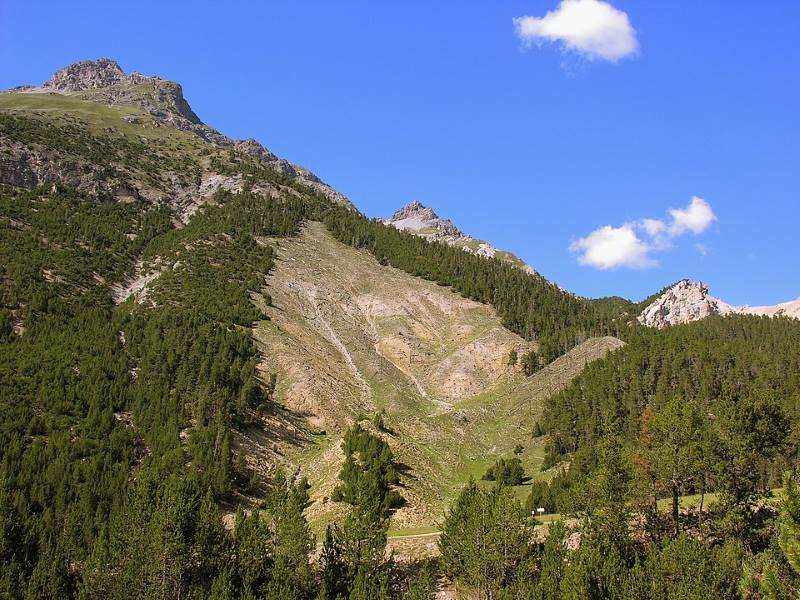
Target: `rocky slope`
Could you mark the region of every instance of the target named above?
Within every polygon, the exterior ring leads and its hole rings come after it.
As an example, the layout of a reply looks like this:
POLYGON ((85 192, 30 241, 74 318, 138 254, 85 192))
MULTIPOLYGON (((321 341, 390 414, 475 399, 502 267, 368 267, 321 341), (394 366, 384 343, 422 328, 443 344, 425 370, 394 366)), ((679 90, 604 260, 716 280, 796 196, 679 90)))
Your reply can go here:
MULTIPOLYGON (((503 327, 494 310, 443 287, 378 263, 372 255, 337 242, 321 224, 311 222, 299 239, 279 240, 277 265, 266 282, 273 306, 263 307, 269 319, 255 325, 254 336, 268 358, 260 366, 266 380, 276 375, 275 399, 300 422, 298 429, 279 450, 292 468, 300 465, 312 484, 310 518, 318 527, 332 519, 343 506, 329 501, 343 460, 339 442, 342 430, 358 417, 384 410, 388 432, 381 433, 408 470, 404 476, 402 493, 408 502, 393 518, 393 527, 413 527, 433 524, 470 474, 479 476, 497 457, 509 455, 518 442, 526 448, 522 457, 530 473, 537 473, 542 462, 544 438, 531 442, 530 434, 546 397, 561 389, 591 361, 622 345, 614 338, 592 339, 529 379, 518 365, 508 365, 512 349, 521 354, 534 346, 503 327), (298 436, 314 443, 297 445, 290 440, 298 436)), ((245 436, 239 441, 246 447, 257 447, 258 438, 245 436)))
POLYGON ((742 314, 763 315, 774 317, 781 316, 800 318, 800 300, 769 306, 756 307, 744 306, 733 306, 709 294, 708 287, 701 282, 693 282, 682 280, 645 308, 638 318, 640 323, 649 327, 663 328, 669 325, 681 324, 696 321, 714 315, 742 314))
MULTIPOLYGON (((326 184, 309 170, 278 157, 254 140, 233 140, 204 124, 194 112, 184 97, 180 84, 153 76, 146 76, 136 72, 127 75, 114 60, 102 59, 78 62, 60 70, 47 81, 39 86, 25 85, 9 90, 8 94, 56 95, 75 97, 85 101, 122 109, 121 119, 142 128, 165 126, 192 133, 203 141, 220 148, 237 150, 256 159, 269 168, 285 176, 296 180, 335 201, 354 208, 346 197, 326 184)), ((37 153, 35 148, 21 148, 15 153, 17 175, 14 182, 1 181, 16 184, 22 181, 39 183, 58 176, 37 153)), ((200 191, 196 189, 179 191, 191 194, 200 191)), ((7 169, 0 169, 0 173, 5 173, 7 169)))
POLYGON ((535 274, 535 270, 513 254, 496 248, 487 242, 472 237, 464 233, 449 219, 442 219, 430 208, 415 200, 395 212, 390 218, 382 222, 433 241, 440 241, 479 256, 495 257, 513 264, 531 274, 535 274))

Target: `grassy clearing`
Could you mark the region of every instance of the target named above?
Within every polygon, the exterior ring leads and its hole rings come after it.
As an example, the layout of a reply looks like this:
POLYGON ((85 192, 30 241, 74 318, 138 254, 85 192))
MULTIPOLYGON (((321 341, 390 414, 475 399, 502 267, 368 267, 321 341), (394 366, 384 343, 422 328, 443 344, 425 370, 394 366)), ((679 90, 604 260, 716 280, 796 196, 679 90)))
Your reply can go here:
POLYGON ((390 529, 388 533, 388 537, 393 538, 424 536, 438 534, 440 531, 438 527, 429 526, 431 527, 420 527, 397 529, 390 529))
POLYGON ((197 154, 208 145, 191 133, 164 126, 156 119, 136 106, 130 105, 107 106, 103 104, 85 101, 75 96, 45 93, 7 93, 0 93, 0 111, 38 116, 56 121, 79 121, 90 133, 106 135, 120 134, 132 139, 144 138, 150 142, 156 142, 175 151, 197 154), (127 121, 122 117, 135 117, 140 122, 134 123, 127 121))

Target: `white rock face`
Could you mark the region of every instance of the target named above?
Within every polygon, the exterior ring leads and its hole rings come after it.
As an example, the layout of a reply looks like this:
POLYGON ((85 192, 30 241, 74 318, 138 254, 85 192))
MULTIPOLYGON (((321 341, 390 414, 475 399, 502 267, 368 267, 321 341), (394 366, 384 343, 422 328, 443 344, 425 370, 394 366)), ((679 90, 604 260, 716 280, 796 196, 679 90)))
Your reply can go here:
POLYGON ((518 267, 531 275, 535 275, 536 271, 513 254, 500 250, 488 243, 464 234, 450 219, 442 219, 430 208, 415 200, 397 211, 388 219, 382 222, 432 241, 441 241, 449 245, 460 248, 472 254, 491 258, 495 257, 518 267))
POLYGON ((710 295, 707 286, 701 282, 693 282, 683 280, 671 288, 646 308, 638 318, 640 323, 649 327, 661 328, 671 325, 693 322, 714 315, 743 314, 764 315, 772 317, 781 316, 800 318, 800 300, 771 306, 755 307, 744 306, 736 307, 710 295))
POLYGON ((707 286, 700 282, 692 282, 684 280, 668 290, 659 298, 646 308, 638 318, 639 322, 647 326, 661 328, 665 326, 690 322, 702 319, 711 315, 723 315, 733 312, 733 307, 709 294, 707 286))

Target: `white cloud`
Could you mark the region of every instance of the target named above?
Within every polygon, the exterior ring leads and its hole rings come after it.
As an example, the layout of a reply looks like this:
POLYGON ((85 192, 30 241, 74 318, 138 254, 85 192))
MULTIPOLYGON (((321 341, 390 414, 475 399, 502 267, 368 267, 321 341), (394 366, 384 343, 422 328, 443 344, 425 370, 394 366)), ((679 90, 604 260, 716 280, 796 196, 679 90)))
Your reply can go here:
POLYGON ((666 224, 662 220, 646 218, 641 220, 641 225, 648 235, 652 237, 660 236, 665 232, 666 228, 666 224))
POLYGON ((517 36, 527 45, 534 43, 541 45, 545 42, 560 42, 564 50, 576 52, 591 60, 600 59, 615 62, 627 56, 635 55, 638 51, 636 32, 632 26, 626 13, 601 0, 562 0, 556 9, 547 13, 544 17, 522 16, 513 20, 517 36))
POLYGON ((603 270, 615 268, 623 266, 635 268, 645 268, 655 265, 654 261, 648 256, 649 249, 647 244, 640 240, 631 224, 626 224, 620 227, 604 226, 594 231, 587 236, 572 243, 570 249, 575 252, 582 252, 578 262, 603 270))
MULTIPOLYGON (((621 267, 638 268, 647 268, 657 265, 651 254, 670 248, 674 239, 686 233, 697 235, 704 232, 717 218, 708 202, 698 197, 693 197, 685 209, 671 209, 667 211, 670 216, 669 222, 660 219, 646 218, 616 227, 608 225, 598 228, 585 237, 579 239, 570 245, 570 250, 579 254, 578 261, 582 264, 605 270, 621 267)), ((707 253, 707 247, 698 242, 695 247, 704 257, 707 253)))
POLYGON ((686 209, 671 209, 668 211, 673 220, 670 226, 669 231, 672 236, 680 235, 688 231, 699 234, 706 230, 716 218, 711 206, 704 199, 694 196, 686 209))

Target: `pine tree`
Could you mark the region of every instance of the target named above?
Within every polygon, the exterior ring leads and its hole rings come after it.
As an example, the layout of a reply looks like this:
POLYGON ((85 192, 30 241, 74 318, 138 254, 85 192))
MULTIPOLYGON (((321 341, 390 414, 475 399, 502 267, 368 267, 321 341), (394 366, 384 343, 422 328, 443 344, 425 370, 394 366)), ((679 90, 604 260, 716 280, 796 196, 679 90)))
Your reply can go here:
POLYGON ((531 551, 532 523, 514 496, 512 489, 502 485, 497 485, 486 491, 480 489, 474 481, 470 481, 460 494, 446 516, 439 542, 441 568, 445 574, 475 589, 480 598, 496 598, 499 592, 511 584, 521 565, 529 558, 531 551))
POLYGON ((668 492, 672 501, 672 513, 674 536, 679 534, 679 498, 696 482, 702 486, 704 482, 705 462, 709 447, 707 430, 704 417, 694 403, 678 398, 673 398, 654 414, 646 411, 643 416, 642 433, 640 437, 641 454, 645 457, 642 462, 660 487, 668 492))
POLYGON ((780 507, 779 532, 778 543, 788 563, 796 573, 800 576, 800 493, 793 473, 789 472, 785 476, 784 481, 783 500, 780 507))
POLYGON ((436 583, 433 569, 429 561, 425 561, 418 572, 409 578, 407 587, 401 596, 402 600, 433 600, 436 592, 436 583))
MULTIPOLYGON (((274 562, 270 586, 274 593, 288 594, 290 590, 298 598, 310 597, 314 584, 313 574, 310 565, 310 557, 315 545, 315 540, 304 517, 303 512, 308 502, 307 482, 302 478, 297 484, 286 487, 283 493, 273 492, 270 513, 272 521, 273 541, 272 555, 274 562)), ((282 485, 286 485, 285 478, 281 478, 282 485)), ((279 483, 273 480, 273 488, 279 483)))

